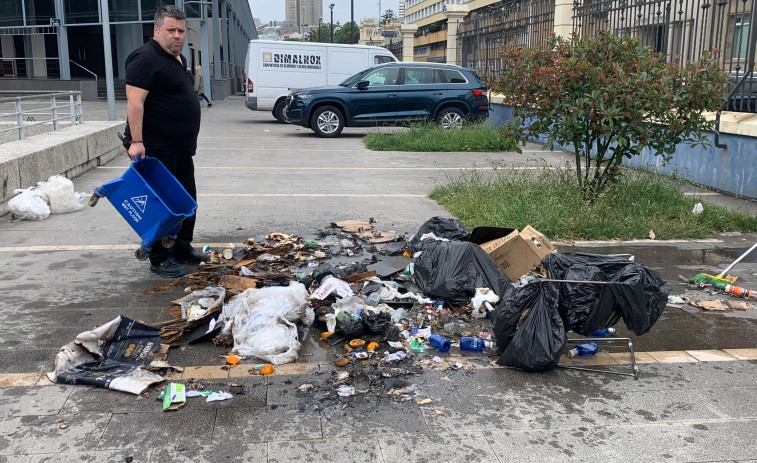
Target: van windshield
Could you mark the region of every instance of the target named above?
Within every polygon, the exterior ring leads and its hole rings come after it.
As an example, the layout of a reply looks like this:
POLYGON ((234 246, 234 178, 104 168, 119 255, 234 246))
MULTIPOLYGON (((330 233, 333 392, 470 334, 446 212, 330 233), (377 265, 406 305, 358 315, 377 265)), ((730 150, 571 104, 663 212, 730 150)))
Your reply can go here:
POLYGON ((339 86, 345 87, 349 87, 359 80, 358 79, 369 69, 365 69, 351 76, 339 84, 339 86))

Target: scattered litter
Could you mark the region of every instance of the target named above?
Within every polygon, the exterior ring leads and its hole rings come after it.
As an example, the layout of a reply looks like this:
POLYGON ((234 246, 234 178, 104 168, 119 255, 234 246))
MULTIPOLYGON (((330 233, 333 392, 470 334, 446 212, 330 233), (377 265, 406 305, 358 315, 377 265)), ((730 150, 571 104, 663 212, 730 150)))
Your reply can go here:
POLYGON ((442 363, 443 361, 444 360, 437 356, 434 356, 432 360, 436 363, 442 363))
POLYGON ((305 391, 313 388, 313 384, 307 383, 308 384, 303 384, 295 388, 297 390, 301 391, 305 391))
POLYGON ((693 207, 692 211, 692 214, 697 215, 701 214, 704 210, 703 206, 701 202, 699 202, 693 207))
POLYGON ((222 392, 218 391, 220 392, 214 392, 207 396, 206 401, 206 402, 210 402, 227 400, 233 398, 233 395, 227 392, 222 392))
POLYGON ((437 409, 434 409, 434 411, 437 415, 442 416, 447 416, 447 413, 445 411, 437 409))
POLYGON ((651 240, 654 240, 656 237, 655 232, 654 234, 653 230, 650 230, 648 234, 648 238, 651 240))
POLYGON ((355 389, 353 386, 345 385, 341 385, 337 390, 337 392, 340 397, 344 397, 353 396, 355 395, 355 389))
POLYGON ((731 301, 727 300, 724 302, 718 298, 714 300, 702 300, 689 302, 690 305, 704 310, 713 311, 725 311, 729 309, 738 310, 749 310, 749 306, 746 302, 740 301, 731 301))
POLYGON ((417 402, 415 402, 419 405, 425 405, 431 403, 432 403, 432 399, 428 398, 424 399, 423 399, 417 402))
POLYGON ((119 317, 93 330, 81 333, 70 343, 62 347, 56 356, 54 363, 54 371, 47 374, 50 381, 62 384, 87 385, 112 389, 139 395, 151 385, 163 381, 163 377, 144 369, 154 361, 155 354, 160 350, 160 331, 153 327, 142 324, 123 316, 119 317))
POLYGON ((238 356, 234 355, 231 355, 226 358, 226 363, 230 365, 235 366, 239 364, 241 360, 238 356))
POLYGON ((182 407, 186 404, 186 389, 184 384, 171 382, 166 385, 158 397, 162 402, 163 411, 172 411, 182 407))

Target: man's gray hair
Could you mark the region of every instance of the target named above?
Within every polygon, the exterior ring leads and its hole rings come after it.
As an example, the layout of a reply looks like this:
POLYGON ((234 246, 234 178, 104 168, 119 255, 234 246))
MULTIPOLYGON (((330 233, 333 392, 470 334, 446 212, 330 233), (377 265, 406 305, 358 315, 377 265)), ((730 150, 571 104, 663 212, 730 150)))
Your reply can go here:
POLYGON ((184 11, 180 8, 173 5, 164 5, 157 8, 154 18, 154 24, 159 27, 161 27, 164 21, 164 17, 170 17, 179 20, 185 20, 186 18, 184 11))

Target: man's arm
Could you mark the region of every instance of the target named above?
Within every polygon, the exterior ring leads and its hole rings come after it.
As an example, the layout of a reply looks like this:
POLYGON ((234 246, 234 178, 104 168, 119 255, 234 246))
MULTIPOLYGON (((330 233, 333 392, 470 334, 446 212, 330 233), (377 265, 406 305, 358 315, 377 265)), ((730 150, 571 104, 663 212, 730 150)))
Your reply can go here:
POLYGON ((136 86, 126 85, 127 107, 127 117, 129 124, 132 142, 127 152, 130 158, 134 160, 138 158, 144 159, 145 155, 145 148, 143 142, 143 136, 142 131, 144 111, 144 102, 149 92, 136 86))

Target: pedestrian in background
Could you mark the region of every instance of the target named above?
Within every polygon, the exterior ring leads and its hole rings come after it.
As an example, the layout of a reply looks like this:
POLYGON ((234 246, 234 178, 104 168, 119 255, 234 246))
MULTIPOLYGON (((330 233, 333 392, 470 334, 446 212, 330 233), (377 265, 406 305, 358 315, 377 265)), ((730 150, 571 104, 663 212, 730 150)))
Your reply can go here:
MULTIPOLYGON (((130 138, 130 143, 127 153, 131 159, 144 159, 146 154, 162 162, 193 198, 197 198, 193 160, 196 150, 200 125, 201 109, 194 90, 194 78, 188 67, 186 58, 181 55, 186 33, 186 17, 181 9, 172 5, 164 5, 157 9, 154 19, 154 37, 127 57, 126 64, 127 121, 130 138)), ((197 265, 210 259, 203 254, 198 253, 191 247, 196 215, 182 221, 174 247, 166 249, 161 241, 153 242, 149 257, 151 271, 165 277, 175 278, 186 274, 182 264, 197 265)))
POLYGON ((205 99, 208 108, 214 106, 212 104, 204 93, 204 79, 202 73, 202 69, 200 65, 196 65, 195 68, 195 73, 194 80, 195 78, 194 89, 196 94, 205 99))

